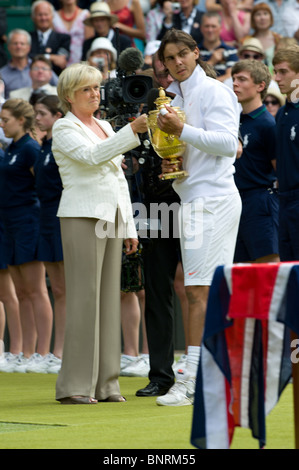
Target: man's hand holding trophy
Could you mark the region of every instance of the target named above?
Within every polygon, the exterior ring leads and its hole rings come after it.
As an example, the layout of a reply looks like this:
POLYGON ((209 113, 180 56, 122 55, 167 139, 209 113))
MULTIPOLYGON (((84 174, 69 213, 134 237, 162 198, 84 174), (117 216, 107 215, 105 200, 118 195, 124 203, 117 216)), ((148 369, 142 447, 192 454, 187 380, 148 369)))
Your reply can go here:
POLYGON ((157 154, 163 159, 162 166, 163 173, 160 179, 168 179, 181 178, 189 175, 188 173, 180 168, 182 161, 181 156, 184 152, 186 147, 185 143, 179 140, 185 120, 185 113, 179 108, 170 106, 171 98, 167 97, 163 88, 159 87, 159 97, 155 100, 156 110, 150 111, 147 120, 149 137, 153 147, 157 154))

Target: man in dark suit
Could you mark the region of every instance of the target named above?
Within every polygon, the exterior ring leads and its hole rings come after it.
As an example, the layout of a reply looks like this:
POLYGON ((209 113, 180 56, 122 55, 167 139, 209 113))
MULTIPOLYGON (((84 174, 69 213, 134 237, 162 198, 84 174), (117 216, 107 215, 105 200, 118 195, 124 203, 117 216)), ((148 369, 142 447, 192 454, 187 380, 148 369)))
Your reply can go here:
POLYGON ((58 76, 66 66, 70 50, 70 42, 71 40, 70 35, 56 32, 52 29, 52 25, 54 9, 53 5, 49 1, 39 0, 33 3, 31 11, 34 24, 35 24, 36 30, 30 33, 32 40, 30 53, 30 57, 34 57, 35 55, 42 54, 46 56, 46 58, 50 59, 53 65, 53 69, 58 76))
POLYGON ((173 3, 173 10, 171 15, 171 13, 164 18, 161 30, 157 37, 158 40, 161 40, 168 29, 173 28, 184 31, 191 35, 198 44, 202 42, 203 36, 200 27, 201 19, 203 12, 198 10, 196 6, 197 2, 196 0, 179 0, 179 7, 177 3, 173 3))
POLYGON ((132 47, 132 43, 131 38, 123 34, 117 34, 113 27, 114 24, 119 21, 116 15, 111 14, 109 6, 106 2, 93 2, 90 8, 90 17, 84 20, 85 25, 93 27, 95 30, 95 36, 91 38, 84 41, 83 45, 82 60, 86 60, 86 55, 89 50, 94 39, 101 37, 105 37, 109 39, 119 54, 128 47, 132 47))

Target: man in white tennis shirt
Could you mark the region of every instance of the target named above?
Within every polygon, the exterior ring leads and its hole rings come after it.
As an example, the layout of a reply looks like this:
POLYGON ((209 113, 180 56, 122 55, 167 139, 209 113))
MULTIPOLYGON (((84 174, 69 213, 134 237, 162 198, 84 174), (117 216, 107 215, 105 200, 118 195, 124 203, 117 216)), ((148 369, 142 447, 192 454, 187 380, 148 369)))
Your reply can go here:
MULTIPOLYGON (((164 35, 159 50, 159 58, 175 80, 167 90, 173 92, 176 96, 171 106, 178 106, 186 112, 186 124, 180 121, 174 109, 167 107, 168 113, 160 114, 157 121, 160 128, 167 133, 175 135, 187 143, 182 165, 189 175, 182 179, 175 179, 173 186, 180 197, 182 205, 181 216, 181 243, 186 291, 189 304, 189 331, 187 369, 183 375, 166 394, 157 398, 157 405, 181 406, 193 403, 201 340, 203 333, 208 294, 215 268, 219 265, 232 264, 241 210, 240 196, 234 182, 234 162, 238 147, 239 110, 236 97, 231 89, 213 78, 207 76, 204 70, 206 66, 199 58, 200 54, 196 43, 191 36, 180 30, 171 30, 164 35)), ((163 160, 163 171, 173 172, 172 164, 163 160)))

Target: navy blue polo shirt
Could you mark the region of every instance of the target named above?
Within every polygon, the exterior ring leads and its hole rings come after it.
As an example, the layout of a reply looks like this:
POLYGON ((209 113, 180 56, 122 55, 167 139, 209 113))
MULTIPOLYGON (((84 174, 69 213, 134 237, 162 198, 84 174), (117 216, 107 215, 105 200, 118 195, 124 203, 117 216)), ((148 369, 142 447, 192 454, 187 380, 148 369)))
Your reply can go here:
POLYGON ((271 161, 275 159, 275 145, 276 127, 274 117, 269 113, 264 105, 250 113, 246 114, 241 113, 240 118, 240 131, 243 141, 243 152, 240 158, 235 160, 235 165, 236 171, 234 175, 236 184, 240 191, 245 190, 255 189, 263 187, 272 187, 274 182, 277 178, 274 170, 271 161))
POLYGON ((0 161, 0 207, 3 209, 33 204, 38 201, 35 185, 35 178, 30 170, 34 165, 35 161, 39 154, 40 146, 29 134, 26 134, 16 142, 12 142, 5 151, 4 157, 0 161))
POLYGON ((284 192, 296 189, 299 189, 299 103, 293 103, 287 101, 285 105, 279 109, 276 118, 276 127, 277 131, 276 136, 276 143, 277 173, 279 185, 279 191, 284 192))
MULTIPOLYGON (((234 64, 239 61, 236 48, 228 45, 225 42, 221 41, 221 44, 215 48, 215 50, 221 48, 225 49, 224 58, 221 62, 214 65, 213 67, 217 74, 218 77, 225 74, 227 69, 233 67, 234 64)), ((201 57, 204 61, 208 61, 211 57, 213 51, 207 50, 204 46, 203 42, 197 45, 199 49, 201 57)))
POLYGON ((40 151, 39 155, 35 162, 34 169, 35 176, 36 180, 36 186, 37 192, 40 202, 44 205, 60 199, 62 190, 62 184, 59 172, 58 167, 51 151, 52 139, 50 139, 43 142, 40 151))

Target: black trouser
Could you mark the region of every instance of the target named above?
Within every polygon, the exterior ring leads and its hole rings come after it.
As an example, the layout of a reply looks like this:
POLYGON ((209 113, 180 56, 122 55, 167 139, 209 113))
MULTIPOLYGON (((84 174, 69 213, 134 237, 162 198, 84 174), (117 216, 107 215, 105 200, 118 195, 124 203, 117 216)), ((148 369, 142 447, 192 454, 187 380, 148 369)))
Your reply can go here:
POLYGON ((174 374, 172 369, 172 365, 174 360, 174 297, 173 284, 176 270, 179 259, 179 238, 158 238, 150 240, 143 248, 144 260, 145 288, 145 315, 150 362, 150 368, 149 377, 150 381, 159 383, 162 386, 172 386, 174 382, 174 374))

